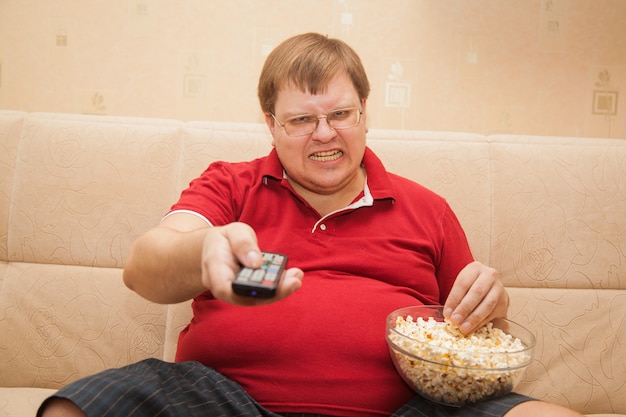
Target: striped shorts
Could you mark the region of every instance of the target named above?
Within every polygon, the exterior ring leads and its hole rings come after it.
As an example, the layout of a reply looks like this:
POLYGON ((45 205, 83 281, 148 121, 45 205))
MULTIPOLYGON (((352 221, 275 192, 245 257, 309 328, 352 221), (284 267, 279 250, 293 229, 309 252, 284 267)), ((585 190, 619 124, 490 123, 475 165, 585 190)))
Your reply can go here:
MULTIPOLYGON (((44 402, 36 415, 40 416, 47 401, 55 397, 68 399, 77 405, 89 417, 116 417, 120 416, 145 417, 207 417, 326 417, 314 414, 291 413, 279 415, 263 408, 236 383, 216 371, 197 362, 169 363, 154 359, 149 359, 118 369, 112 369, 77 381, 59 390, 55 395, 44 402)), ((487 417, 502 416, 514 406, 531 398, 516 394, 510 394, 499 398, 482 402, 464 408, 448 407, 433 403, 416 396, 392 415, 392 417, 471 417, 482 416, 487 417)))

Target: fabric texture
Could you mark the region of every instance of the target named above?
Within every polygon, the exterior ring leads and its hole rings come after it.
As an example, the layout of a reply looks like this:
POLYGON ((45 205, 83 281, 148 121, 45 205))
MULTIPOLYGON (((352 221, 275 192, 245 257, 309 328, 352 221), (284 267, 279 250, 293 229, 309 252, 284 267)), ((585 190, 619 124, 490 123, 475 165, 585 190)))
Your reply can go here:
MULTIPOLYGON (((197 362, 169 363, 154 359, 149 359, 121 368, 108 370, 96 375, 78 381, 62 389, 50 398, 66 398, 80 407, 88 417, 116 417, 122 415, 126 417, 208 417, 322 417, 327 416, 320 414, 298 413, 277 414, 263 408, 238 385, 212 369, 197 362)), ((448 407, 433 403, 416 396, 394 413, 391 417, 462 417, 501 416, 514 406, 530 398, 515 393, 494 400, 482 402, 465 408, 448 407)), ((46 403, 45 401, 36 416, 40 417, 46 403)))

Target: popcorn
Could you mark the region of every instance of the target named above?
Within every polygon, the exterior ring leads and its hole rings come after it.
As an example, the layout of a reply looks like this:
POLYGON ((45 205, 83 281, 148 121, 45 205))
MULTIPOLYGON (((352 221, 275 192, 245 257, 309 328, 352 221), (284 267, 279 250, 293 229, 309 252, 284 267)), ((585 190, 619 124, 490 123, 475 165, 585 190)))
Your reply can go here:
POLYGON ((438 321, 431 317, 426 320, 420 317, 416 319, 397 317, 394 329, 388 335, 393 360, 401 375, 417 392, 434 401, 457 406, 473 403, 480 400, 508 393, 519 380, 531 358, 530 352, 520 339, 514 337, 489 323, 468 336, 462 335, 456 327, 445 321, 438 321))

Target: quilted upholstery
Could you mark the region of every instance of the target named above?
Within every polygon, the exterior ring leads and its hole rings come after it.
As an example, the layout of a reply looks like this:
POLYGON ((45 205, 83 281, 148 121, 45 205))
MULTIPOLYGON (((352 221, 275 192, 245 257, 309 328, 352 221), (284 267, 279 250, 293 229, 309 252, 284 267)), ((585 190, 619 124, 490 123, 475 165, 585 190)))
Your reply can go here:
MULTIPOLYGON (((40 400, 60 386, 85 375, 149 357, 172 360, 178 333, 190 318, 189 303, 169 306, 151 304, 125 288, 120 277, 129 245, 138 235, 157 223, 184 187, 214 159, 244 160, 267 153, 271 140, 263 124, 200 122, 0 111, 0 416, 32 415, 40 400)), ((532 329, 539 338, 535 357, 518 391, 566 405, 588 414, 626 415, 626 160, 626 140, 499 135, 489 136, 457 132, 370 130, 367 141, 391 170, 420 182, 446 197, 463 223, 476 258, 499 269, 511 295, 510 318, 532 329)))

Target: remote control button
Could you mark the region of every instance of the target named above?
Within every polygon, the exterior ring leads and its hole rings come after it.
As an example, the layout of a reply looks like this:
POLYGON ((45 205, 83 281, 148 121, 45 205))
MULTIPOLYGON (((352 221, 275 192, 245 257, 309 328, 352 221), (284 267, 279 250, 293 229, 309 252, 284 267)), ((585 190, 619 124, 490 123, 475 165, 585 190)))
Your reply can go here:
POLYGON ((239 276, 240 278, 249 279, 253 272, 253 270, 249 268, 243 268, 240 273, 239 276))
POLYGON ((253 282, 262 282, 265 274, 265 270, 263 269, 257 269, 259 270, 255 270, 249 280, 253 282))

